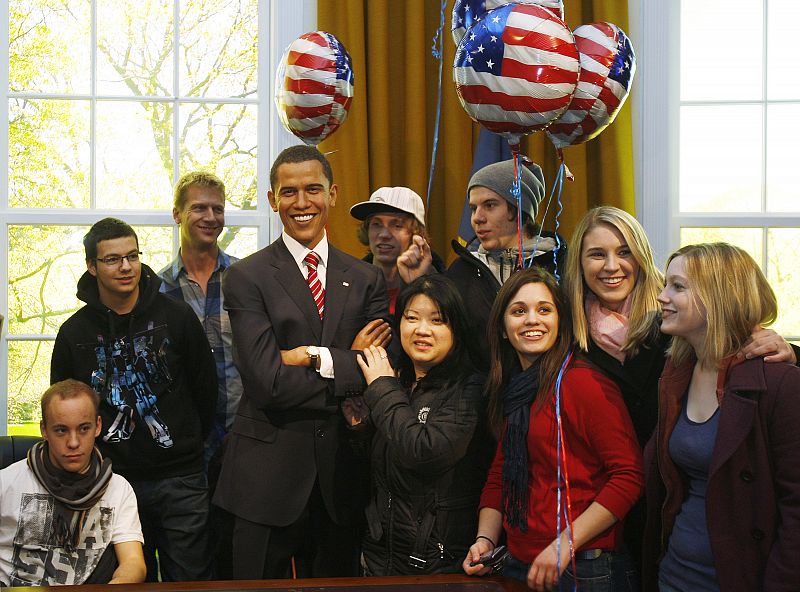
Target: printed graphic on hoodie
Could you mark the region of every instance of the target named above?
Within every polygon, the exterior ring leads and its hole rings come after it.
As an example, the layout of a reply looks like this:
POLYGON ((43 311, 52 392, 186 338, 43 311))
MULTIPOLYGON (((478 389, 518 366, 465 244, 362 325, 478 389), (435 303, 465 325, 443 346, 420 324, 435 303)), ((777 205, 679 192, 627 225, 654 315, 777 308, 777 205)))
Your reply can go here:
POLYGON ((168 338, 162 341, 158 351, 154 350, 154 327, 151 321, 147 329, 132 336, 127 336, 115 337, 111 343, 106 343, 102 335, 98 335, 95 349, 97 369, 92 372, 91 384, 94 390, 118 411, 103 440, 112 443, 130 439, 137 426, 137 418, 143 421, 157 445, 163 448, 171 448, 173 443, 168 426, 162 421, 156 404, 157 398, 151 385, 168 384, 171 380, 166 358, 166 350, 170 343, 168 338))

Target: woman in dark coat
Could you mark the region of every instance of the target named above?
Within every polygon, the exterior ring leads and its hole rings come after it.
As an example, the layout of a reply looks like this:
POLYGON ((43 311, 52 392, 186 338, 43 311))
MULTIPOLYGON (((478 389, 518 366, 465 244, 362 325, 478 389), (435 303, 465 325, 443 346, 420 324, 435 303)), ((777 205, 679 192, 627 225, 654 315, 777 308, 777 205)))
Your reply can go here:
POLYGON ((366 575, 379 576, 459 572, 461 560, 474 539, 477 523, 477 506, 494 447, 484 421, 483 376, 473 374, 470 350, 473 337, 468 334, 464 305, 452 282, 443 276, 432 275, 417 279, 402 290, 397 300, 396 317, 402 352, 396 374, 383 348, 370 347, 359 362, 368 385, 364 395, 374 432, 371 449, 372 493, 366 512, 368 531, 363 542, 363 561, 366 575))
POLYGON ((740 248, 724 243, 685 246, 669 257, 666 285, 659 297, 663 312, 662 331, 674 337, 659 388, 658 426, 646 452, 648 516, 643 557, 646 589, 673 592, 677 590, 743 592, 800 590, 800 424, 800 368, 786 364, 765 364, 760 357, 744 361, 736 355, 754 326, 771 324, 777 318, 777 303, 773 291, 755 261, 740 248))

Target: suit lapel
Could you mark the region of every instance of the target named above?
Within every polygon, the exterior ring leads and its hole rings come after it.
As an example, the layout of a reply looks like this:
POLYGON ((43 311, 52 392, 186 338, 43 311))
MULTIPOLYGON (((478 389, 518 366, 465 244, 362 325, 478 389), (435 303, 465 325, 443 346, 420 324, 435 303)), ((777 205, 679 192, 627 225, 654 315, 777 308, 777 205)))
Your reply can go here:
POLYGON ((720 414, 718 432, 712 456, 711 466, 709 468, 709 479, 733 454, 739 447, 743 441, 750 433, 756 417, 758 406, 756 401, 739 396, 734 393, 727 393, 719 410, 720 414))
POLYGON ((343 261, 335 248, 329 245, 329 253, 326 283, 325 306, 324 321, 322 325, 322 337, 321 344, 326 347, 332 343, 342 317, 349 292, 352 288, 349 279, 349 265, 343 261))
MULTIPOLYGON (((323 324, 312 296, 308 284, 281 238, 279 238, 280 243, 276 249, 277 257, 272 261, 275 268, 274 280, 285 291, 287 303, 294 303, 307 321, 316 341, 321 344, 323 324)), ((328 313, 326 293, 326 315, 328 313)))

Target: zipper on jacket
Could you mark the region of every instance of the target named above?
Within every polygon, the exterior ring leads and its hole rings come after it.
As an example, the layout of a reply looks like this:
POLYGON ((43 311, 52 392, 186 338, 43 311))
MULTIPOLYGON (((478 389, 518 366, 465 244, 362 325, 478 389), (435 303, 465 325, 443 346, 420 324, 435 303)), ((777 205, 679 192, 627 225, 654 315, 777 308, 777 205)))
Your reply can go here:
POLYGON ((393 520, 392 497, 391 491, 387 491, 388 495, 387 509, 388 513, 387 536, 387 558, 386 573, 383 575, 391 575, 391 571, 393 562, 393 520))

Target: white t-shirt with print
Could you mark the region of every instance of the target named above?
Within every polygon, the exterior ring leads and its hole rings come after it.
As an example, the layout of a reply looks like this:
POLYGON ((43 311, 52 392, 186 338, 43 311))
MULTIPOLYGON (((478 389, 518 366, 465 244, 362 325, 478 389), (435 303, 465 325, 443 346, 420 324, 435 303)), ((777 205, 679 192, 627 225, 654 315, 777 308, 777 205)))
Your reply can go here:
POLYGON ((121 475, 113 474, 108 487, 102 498, 89 512, 76 550, 71 554, 59 547, 54 547, 50 539, 55 500, 40 484, 24 459, 0 471, 0 583, 10 586, 66 585, 81 584, 90 576, 107 546, 130 541, 143 542, 136 497, 129 483, 121 475))

